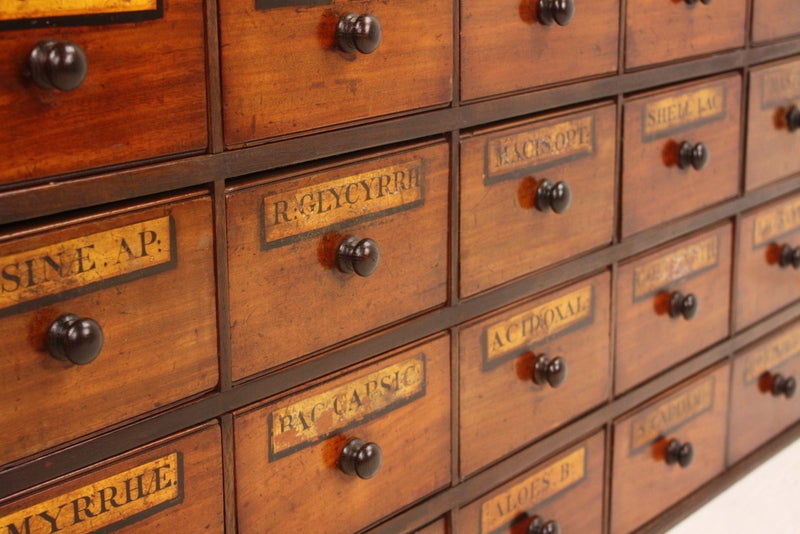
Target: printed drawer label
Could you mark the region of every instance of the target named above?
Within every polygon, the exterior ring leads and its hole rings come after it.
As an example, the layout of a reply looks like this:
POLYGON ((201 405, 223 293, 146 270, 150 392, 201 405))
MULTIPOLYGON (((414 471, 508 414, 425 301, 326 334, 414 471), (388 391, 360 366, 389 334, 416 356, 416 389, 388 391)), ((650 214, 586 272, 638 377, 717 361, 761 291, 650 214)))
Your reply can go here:
POLYGON ((778 207, 757 215, 754 221, 753 242, 753 248, 759 248, 770 243, 775 239, 796 230, 800 227, 800 197, 790 202, 782 204, 778 207))
POLYGON ((750 353, 745 357, 743 378, 745 385, 757 381, 765 371, 771 370, 792 359, 800 353, 800 331, 796 328, 784 333, 771 341, 770 340, 769 344, 750 353))
POLYGON ((105 24, 156 19, 163 17, 163 0, 5 0, 0 8, 0 29, 31 28, 49 26, 105 24))
POLYGON ((633 292, 634 302, 649 297, 661 290, 670 283, 696 275, 716 266, 719 260, 719 237, 715 235, 667 254, 636 268, 633 275, 633 292))
POLYGON ((724 84, 695 90, 675 96, 671 96, 646 103, 642 118, 643 141, 649 141, 667 136, 680 131, 718 120, 723 119, 726 114, 726 89, 724 84))
POLYGON ((761 87, 762 91, 761 106, 762 109, 768 109, 789 103, 794 100, 800 99, 800 63, 795 62, 779 67, 772 68, 768 70, 761 75, 761 87))

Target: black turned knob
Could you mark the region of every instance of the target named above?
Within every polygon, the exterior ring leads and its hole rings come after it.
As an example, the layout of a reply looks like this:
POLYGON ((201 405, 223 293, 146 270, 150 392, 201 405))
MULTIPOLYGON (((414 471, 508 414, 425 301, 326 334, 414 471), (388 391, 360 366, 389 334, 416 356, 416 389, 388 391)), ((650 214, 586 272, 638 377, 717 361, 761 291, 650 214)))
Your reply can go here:
POLYGON ((104 338, 100 325, 95 321, 89 318, 81 318, 73 314, 66 314, 61 316, 52 323, 47 333, 46 344, 48 350, 53 357, 62 360, 66 360, 79 365, 87 364, 93 361, 99 354, 103 346, 104 338))
POLYGON ((561 26, 566 26, 573 18, 575 11, 575 0, 538 0, 538 19, 541 24, 548 26, 552 25, 554 22, 561 26))
POLYGON ((35 84, 43 89, 57 89, 61 91, 70 91, 78 88, 86 77, 88 66, 87 58, 80 46, 72 42, 66 41, 61 42, 49 40, 38 43, 29 54, 25 75, 30 77, 35 84))
POLYGON ((710 155, 706 145, 699 143, 693 145, 685 140, 679 147, 678 166, 682 169, 688 169, 690 166, 697 170, 702 170, 708 163, 710 155))
POLYGON ((687 467, 692 463, 694 455, 693 448, 690 443, 682 443, 676 439, 671 439, 667 446, 666 457, 666 464, 671 465, 678 463, 683 468, 687 467))
POLYGON ((775 374, 772 378, 771 392, 774 397, 783 396, 788 399, 794 396, 796 389, 796 381, 794 377, 785 377, 780 374, 775 374))
POLYGON ((695 317, 699 309, 699 302, 696 296, 692 293, 685 295, 680 292, 674 292, 670 299, 669 315, 674 319, 682 315, 685 320, 690 320, 695 317))
POLYGON ((377 444, 354 438, 347 443, 340 454, 339 462, 340 468, 345 474, 358 476, 363 479, 369 479, 375 476, 378 472, 382 463, 382 452, 380 448, 377 444))
POLYGON ((528 530, 528 534, 560 534, 560 527, 555 520, 552 520, 545 522, 541 517, 535 516, 529 525, 528 530))
POLYGON ((551 210, 558 214, 562 213, 568 209, 571 203, 571 190, 567 183, 560 181, 554 184, 549 180, 545 179, 540 184, 537 189, 535 201, 535 207, 541 211, 546 211, 551 210))
POLYGON ((549 384, 552 388, 557 388, 563 384, 567 376, 567 364, 560 356, 552 359, 543 354, 536 358, 533 368, 533 382, 539 385, 549 384))
POLYGON ((794 248, 787 244, 783 244, 780 249, 779 266, 783 268, 791 266, 796 269, 800 269, 800 247, 794 248))
POLYGON ((786 114, 786 118, 787 126, 790 132, 793 132, 800 129, 800 110, 797 106, 793 105, 789 109, 786 114))
POLYGON ((347 237, 339 246, 337 253, 337 265, 340 271, 347 273, 354 273, 360 276, 365 277, 371 275, 377 267, 380 259, 380 251, 376 242, 369 238, 361 239, 354 236, 347 237))
POLYGON ((375 16, 367 14, 360 15, 352 13, 349 13, 342 16, 339 20, 337 27, 336 35, 337 43, 340 49, 345 52, 353 52, 357 51, 365 54, 369 54, 375 51, 380 44, 382 37, 382 32, 380 22, 375 16))

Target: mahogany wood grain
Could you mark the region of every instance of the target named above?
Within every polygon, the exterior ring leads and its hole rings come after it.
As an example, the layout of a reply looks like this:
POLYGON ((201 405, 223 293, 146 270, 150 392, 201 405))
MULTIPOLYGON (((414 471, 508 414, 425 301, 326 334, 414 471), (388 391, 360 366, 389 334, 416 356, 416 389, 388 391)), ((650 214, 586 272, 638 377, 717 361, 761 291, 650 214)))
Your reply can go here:
POLYGON ((576 0, 574 17, 566 26, 555 25, 545 26, 537 20, 537 0, 504 0, 489 2, 477 0, 461 1, 461 100, 471 100, 496 94, 512 92, 569 80, 615 72, 617 68, 617 54, 619 30, 619 0, 576 0))
POLYGON ((423 6, 412 0, 376 3, 360 0, 329 2, 313 7, 283 7, 258 10, 252 0, 235 0, 220 3, 220 36, 223 109, 225 142, 230 147, 256 140, 426 107, 447 104, 452 99, 453 29, 452 3, 441 0, 431 0, 423 6), (341 51, 336 44, 336 29, 339 18, 347 13, 362 14, 369 13, 378 19, 382 28, 382 40, 376 50, 369 54, 341 51))
MULTIPOLYGON (((3 427, 16 429, 0 443, 1 465, 213 388, 218 382, 217 346, 213 258, 214 242, 210 199, 203 197, 188 201, 169 203, 113 217, 99 218, 51 231, 45 231, 0 244, 4 293, 33 279, 41 289, 50 278, 53 302, 24 301, 22 312, 3 307, 12 313, 0 321, 0 349, 7 355, 0 363, 8 403, 0 418, 3 427), (167 235, 158 235, 161 245, 171 240, 176 263, 162 272, 133 271, 134 279, 121 282, 102 278, 98 242, 86 243, 78 255, 60 244, 104 232, 113 238, 118 228, 144 221, 161 220, 169 216, 174 222, 174 241, 167 235), (102 328, 105 341, 98 358, 85 366, 57 360, 47 352, 45 343, 50 323, 66 312, 94 319, 102 328), (60 298, 60 289, 69 290, 75 279, 67 273, 82 262, 87 274, 97 273, 101 286, 78 287, 78 296, 60 298), (25 253, 47 245, 50 258, 71 258, 71 263, 60 268, 64 280, 57 279, 56 271, 39 256, 25 253), (29 260, 34 269, 24 267, 29 260)), ((127 259, 128 253, 141 254, 139 244, 130 239, 112 246, 112 257, 127 259)))
POLYGON ((800 33, 800 13, 797 9, 797 4, 791 0, 758 0, 753 2, 752 13, 752 23, 751 32, 753 42, 761 42, 781 38, 800 33))
POLYGON ((619 394, 683 360, 702 349, 726 337, 729 332, 732 228, 729 223, 691 236, 620 266, 618 276, 616 318, 615 392, 619 394), (676 290, 686 295, 693 294, 699 302, 699 310, 692 320, 669 316, 669 300, 676 290))
POLYGON ((705 3, 698 1, 690 5, 684 0, 631 0, 626 3, 625 24, 625 65, 628 69, 730 49, 744 46, 747 5, 747 0, 735 0, 705 3))
POLYGON ((572 284, 565 288, 495 314, 463 328, 459 334, 460 390, 459 418, 460 436, 460 467, 462 476, 466 476, 512 452, 607 399, 611 390, 610 326, 609 319, 610 295, 610 278, 607 272, 572 284), (534 360, 542 354, 552 358, 561 357, 567 364, 566 378, 560 386, 538 385, 532 381, 534 360), (511 350, 497 347, 495 332, 511 350))
POLYGON ((285 532, 299 532, 309 525, 330 532, 355 532, 385 516, 447 485, 450 480, 450 386, 449 339, 444 335, 410 348, 277 401, 243 410, 235 415, 234 427, 239 531, 244 534, 265 532, 278 523, 285 532), (327 408, 317 409, 317 414, 325 414, 314 421, 306 419, 316 434, 296 450, 280 449, 289 454, 270 460, 270 414, 295 413, 298 444, 302 438, 296 412, 287 410, 292 404, 309 398, 318 401, 338 388, 347 388, 348 415, 332 418, 327 408), (425 358, 422 396, 378 413, 375 406, 381 393, 369 385, 372 374, 421 356, 425 358), (383 463, 374 478, 366 480, 344 474, 338 466, 339 454, 345 443, 353 437, 377 443, 383 451, 383 463), (354 394, 359 394, 363 404, 358 407, 352 404, 354 394))
POLYGON ((111 25, 28 29, 0 32, 0 80, 0 108, 4 109, 4 127, 0 139, 3 170, 0 174, 0 184, 4 184, 167 155, 205 150, 207 142, 204 30, 202 5, 190 0, 172 0, 164 3, 164 19, 111 25), (75 41, 84 51, 88 60, 88 74, 79 88, 68 92, 41 89, 21 75, 29 53, 40 40, 75 41))

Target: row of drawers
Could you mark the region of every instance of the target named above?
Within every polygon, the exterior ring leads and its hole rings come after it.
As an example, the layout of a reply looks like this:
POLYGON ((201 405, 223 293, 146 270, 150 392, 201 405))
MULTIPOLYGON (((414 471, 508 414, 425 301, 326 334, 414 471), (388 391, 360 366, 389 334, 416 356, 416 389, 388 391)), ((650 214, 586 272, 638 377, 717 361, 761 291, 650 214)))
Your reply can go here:
MULTIPOLYGON (((125 20, 133 9, 141 21, 102 26, 69 26, 87 22, 87 17, 74 20, 58 6, 42 8, 38 3, 0 15, 0 44, 5 52, 0 65, 0 106, 9 111, 3 145, 4 169, 0 183, 11 183, 169 155, 205 151, 208 143, 206 38, 201 5, 186 0, 114 2, 106 19, 100 9, 93 20, 125 20)), ((310 1, 302 7, 296 2, 241 0, 221 3, 219 14, 219 73, 225 146, 232 148, 320 128, 448 105, 453 99, 453 4, 445 1, 429 2, 423 11, 410 0, 377 3, 310 1), (342 24, 367 32, 348 45, 336 36, 342 24), (342 46, 369 49, 380 43, 371 54, 341 51, 342 46), (374 17, 350 22, 347 13, 374 17)), ((647 0, 627 3, 624 23, 620 19, 620 0, 562 2, 573 18, 564 26, 539 23, 549 1, 464 2, 459 3, 461 101, 473 100, 617 71, 620 26, 625 26, 625 63, 630 68, 745 46, 747 0, 708 3, 647 0)), ((753 38, 758 41, 794 33, 799 19, 789 0, 753 1, 753 38)), ((799 74, 789 77, 797 100, 799 74)), ((562 13, 553 19, 565 23, 562 13)))
MULTIPOLYGON (((236 521, 240 532, 270 532, 276 524, 283 531, 300 530, 311 525, 319 532, 354 532, 451 484, 450 341, 442 334, 280 398, 244 408, 233 415, 236 521)), ((460 509, 459 532, 520 532, 534 520, 557 521, 566 532, 602 532, 606 455, 611 456, 611 532, 630 532, 736 462, 800 418, 800 404, 793 398, 796 374, 800 369, 800 323, 795 322, 751 345, 733 358, 662 394, 617 419, 612 426, 613 444, 599 431, 460 509)), ((85 473, 0 507, 0 523, 21 533, 79 526, 85 531, 128 525, 133 529, 196 531, 223 530, 222 443, 219 427, 213 422, 108 462, 85 473)), ((518 391, 499 391, 484 397, 463 383, 462 394, 491 409, 478 433, 469 432, 462 408, 458 426, 461 464, 478 449, 505 439, 521 439, 520 429, 545 430, 542 417, 573 401, 527 383, 529 377, 519 377, 526 395, 537 395, 541 402, 532 411, 518 391), (510 418, 497 427, 492 420, 507 414, 510 418)), ((432 532, 445 532, 439 523, 432 532)))

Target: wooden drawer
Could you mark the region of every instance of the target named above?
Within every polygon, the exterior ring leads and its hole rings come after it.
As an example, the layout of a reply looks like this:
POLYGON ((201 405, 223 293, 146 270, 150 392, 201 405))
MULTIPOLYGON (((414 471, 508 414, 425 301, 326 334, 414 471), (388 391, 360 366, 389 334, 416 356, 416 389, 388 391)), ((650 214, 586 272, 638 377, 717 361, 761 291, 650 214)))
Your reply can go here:
POLYGON ((483 319, 461 330, 459 339, 460 401, 460 450, 461 474, 465 476, 511 452, 606 400, 610 393, 610 326, 609 321, 610 275, 606 272, 578 282, 563 289, 483 319))
POLYGON ((800 57, 791 60, 761 66, 751 69, 750 81, 747 133, 746 188, 749 191, 793 174, 800 172, 800 128, 800 57))
MULTIPOLYGON (((449 152, 447 144, 438 143, 332 167, 321 168, 282 180, 233 190, 227 198, 233 375, 235 380, 279 364, 445 302, 448 256, 448 206, 449 152), (348 238, 371 239, 379 249, 379 263, 370 276, 342 272, 341 268, 352 268, 354 262, 337 263, 338 249, 348 238)), ((375 246, 354 248, 365 257, 358 270, 367 275, 375 246)))
POLYGON ((615 391, 621 393, 679 362, 728 335, 729 327, 731 264, 731 224, 726 224, 698 233, 619 267, 617 297, 615 391), (671 314, 672 300, 676 305, 671 314))
POLYGON ((448 484, 450 480, 450 380, 449 337, 440 337, 298 392, 272 403, 238 412, 234 420, 238 525, 242 534, 266 532, 277 520, 283 532, 302 532, 307 525, 323 526, 327 532, 354 532, 448 484), (345 449, 361 455, 361 461, 345 460, 345 449))
POLYGON ((611 532, 622 533, 631 531, 692 492, 724 469, 729 370, 726 365, 715 370, 656 399, 634 413, 615 422, 612 483, 611 532), (669 453, 673 448, 678 452, 674 456, 669 453))
POLYGON ((8 533, 42 534, 53 532, 224 532, 223 500, 220 431, 215 423, 140 449, 87 470, 77 475, 31 494, 15 496, 0 506, 0 523, 8 533))
MULTIPOLYGON (((627 236, 669 220, 691 213, 737 195, 739 186, 740 166, 740 107, 741 77, 733 75, 646 94, 628 100, 625 105, 622 199, 622 235, 627 236), (686 158, 681 157, 682 148, 688 149, 686 158), (699 154, 704 148, 705 160, 699 154)), ((676 6, 665 1, 664 5, 676 6)))
MULTIPOLYGON (((36 2, 28 8, 25 2, 15 2, 18 7, 0 14, 0 108, 4 109, 3 162, 0 184, 38 178, 138 160, 205 149, 207 142, 205 78, 204 25, 202 4, 191 0, 158 1, 154 0, 131 0, 124 2, 82 2, 77 4, 102 4, 105 14, 84 15, 75 2, 36 2), (29 56, 39 43, 47 41, 75 43, 84 53, 88 70, 81 84, 73 90, 42 89, 24 74, 29 56), (122 20, 139 17, 152 20, 116 24, 72 26, 77 23, 107 24, 113 17, 122 20), (69 4, 73 16, 59 19, 69 4)), ((64 88, 72 86, 81 79, 76 72, 61 72, 55 68, 50 80, 64 88)), ((68 59, 75 57, 63 44, 52 48, 51 57, 68 59)))
POLYGON ((800 247, 800 195, 795 195, 784 200, 772 203, 742 216, 738 238, 737 257, 735 330, 743 329, 800 297, 800 274, 791 261, 791 255, 795 248, 800 247))
POLYGON ((5 356, 0 363, 7 403, 0 415, 0 427, 16 429, 5 437, 0 448, 0 465, 213 388, 218 380, 211 203, 207 197, 189 198, 138 206, 105 216, 80 219, 5 236, 0 244, 0 350, 5 356))
POLYGON ((627 69, 744 46, 747 0, 711 1, 698 0, 692 4, 679 0, 631 0, 626 3, 626 30, 625 63, 627 69))
POLYGON ((800 33, 800 15, 795 0, 754 0, 752 10, 752 40, 757 42, 775 39, 800 33))
POLYGON ((800 418, 800 403, 796 391, 796 382, 800 375, 800 323, 795 322, 736 355, 733 364, 730 429, 728 445, 728 459, 731 464, 738 461, 800 418))
POLYGON ((414 534, 447 534, 448 532, 446 520, 443 518, 436 521, 421 528, 414 530, 414 534))
POLYGON ((567 80, 616 72, 619 29, 619 0, 568 1, 574 8, 573 17, 559 18, 563 23, 554 22, 549 9, 540 14, 550 25, 540 22, 537 1, 502 0, 490 2, 477 0, 461 0, 461 96, 464 101, 496 94, 521 90, 567 80))
POLYGON ((551 521, 557 522, 561 532, 590 533, 603 533, 604 436, 602 431, 537 466, 464 508, 460 512, 459 532, 487 534, 502 533, 512 534, 526 532, 533 521, 540 521, 545 524, 551 521))
POLYGON ((460 295, 468 296, 591 249, 610 243, 614 228, 614 191, 616 114, 614 105, 606 105, 541 119, 482 131, 461 139, 460 295), (571 203, 548 203, 544 187, 563 182, 571 193, 571 203))
MULTIPOLYGON (((261 139, 427 107, 448 104, 452 99, 453 18, 451 1, 430 0, 423 6, 413 0, 374 2, 363 0, 311 1, 302 7, 294 0, 232 0, 220 3, 221 70, 225 143, 230 146, 261 139), (372 53, 345 52, 338 43, 336 28, 349 26, 344 18, 348 15, 356 16, 356 25, 368 33, 356 39, 361 50, 369 50, 380 36, 378 47, 372 53)), ((345 46, 352 50, 352 38, 345 46)))

